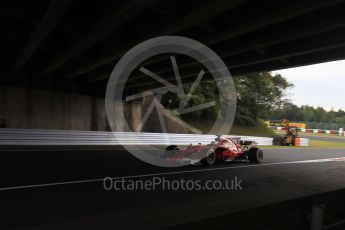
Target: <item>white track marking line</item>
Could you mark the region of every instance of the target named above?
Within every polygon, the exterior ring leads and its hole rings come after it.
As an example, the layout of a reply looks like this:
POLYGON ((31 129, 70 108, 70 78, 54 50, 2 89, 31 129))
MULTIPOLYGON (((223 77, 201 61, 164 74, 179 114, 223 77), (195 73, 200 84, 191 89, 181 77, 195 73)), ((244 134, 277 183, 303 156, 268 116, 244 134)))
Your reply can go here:
POLYGON ((144 177, 148 177, 159 176, 179 174, 188 173, 203 172, 208 171, 225 170, 243 168, 257 167, 277 165, 291 164, 314 163, 334 162, 345 161, 345 157, 341 157, 339 158, 333 158, 319 159, 309 160, 295 161, 281 162, 261 164, 257 164, 245 165, 234 167, 224 167, 190 170, 180 171, 161 173, 145 174, 128 176, 112 177, 108 177, 93 179, 62 182, 50 183, 30 185, 7 187, 0 188, 0 191, 13 190, 21 189, 34 188, 63 185, 76 184, 95 182, 99 182, 104 180, 106 178, 114 180, 121 179, 128 179, 144 177))

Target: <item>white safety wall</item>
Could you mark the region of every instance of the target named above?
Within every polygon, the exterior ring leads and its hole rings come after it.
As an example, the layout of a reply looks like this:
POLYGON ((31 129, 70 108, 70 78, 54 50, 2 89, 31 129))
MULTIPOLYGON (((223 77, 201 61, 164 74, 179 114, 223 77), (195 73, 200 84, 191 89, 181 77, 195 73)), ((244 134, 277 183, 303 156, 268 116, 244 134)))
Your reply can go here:
MULTIPOLYGON (((166 144, 187 145, 191 143, 194 144, 200 143, 205 144, 209 143, 215 139, 216 135, 185 134, 169 134, 155 133, 115 132, 81 131, 53 130, 21 129, 0 129, 0 145, 161 145, 162 143, 166 144)), ((230 137, 239 137, 243 140, 248 140, 257 142, 258 145, 272 145, 273 138, 248 136, 227 136, 230 137)))

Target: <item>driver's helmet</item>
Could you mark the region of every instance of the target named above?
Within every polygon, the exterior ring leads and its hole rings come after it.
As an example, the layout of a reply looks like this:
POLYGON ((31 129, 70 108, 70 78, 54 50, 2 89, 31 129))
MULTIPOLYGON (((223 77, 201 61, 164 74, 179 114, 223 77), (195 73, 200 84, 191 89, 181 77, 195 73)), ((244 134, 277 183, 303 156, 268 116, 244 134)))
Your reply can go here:
POLYGON ((216 142, 220 141, 221 139, 220 135, 219 137, 218 135, 215 139, 216 142))
POLYGON ((212 142, 209 144, 214 145, 218 142, 214 141, 210 141, 212 142))

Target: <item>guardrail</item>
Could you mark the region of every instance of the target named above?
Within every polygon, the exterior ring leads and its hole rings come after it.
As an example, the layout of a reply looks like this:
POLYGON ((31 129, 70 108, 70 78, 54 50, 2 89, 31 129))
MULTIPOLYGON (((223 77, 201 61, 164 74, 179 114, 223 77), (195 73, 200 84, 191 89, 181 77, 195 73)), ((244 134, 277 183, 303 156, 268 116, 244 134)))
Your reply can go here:
MULTIPOLYGON (((205 144, 209 143, 215 139, 216 135, 184 134, 177 134, 171 133, 167 134, 157 133, 113 132, 86 131, 64 130, 54 130, 32 129, 16 129, 0 128, 0 145, 155 145, 168 144, 187 145, 191 143, 194 144, 200 143, 205 144)), ((258 145, 272 145, 273 139, 265 137, 243 136, 227 136, 230 137, 239 137, 243 140, 247 140, 256 141, 258 145)))
MULTIPOLYGON (((344 136, 344 131, 341 127, 339 130, 327 130, 317 129, 313 129, 297 128, 298 131, 304 133, 311 133, 328 134, 333 134, 337 135, 344 136)), ((283 130, 287 129, 285 127, 277 126, 267 126, 270 128, 274 130, 283 130)))

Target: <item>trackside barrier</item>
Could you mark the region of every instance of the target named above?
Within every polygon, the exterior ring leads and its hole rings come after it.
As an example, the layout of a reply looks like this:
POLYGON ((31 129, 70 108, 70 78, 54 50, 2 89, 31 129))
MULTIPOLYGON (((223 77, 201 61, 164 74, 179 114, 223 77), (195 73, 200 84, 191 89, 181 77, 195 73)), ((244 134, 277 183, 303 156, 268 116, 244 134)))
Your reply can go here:
POLYGON ((307 138, 300 138, 300 145, 298 146, 309 146, 309 139, 307 138))
POLYGON ((309 146, 309 139, 307 138, 296 138, 295 141, 295 146, 309 146))
MULTIPOLYGON (((181 145, 196 144, 200 143, 205 144, 209 143, 215 139, 216 135, 186 134, 177 134, 171 133, 163 135, 160 133, 150 133, 128 132, 115 132, 117 133, 109 132, 87 131, 61 130, 26 129, 16 129, 0 128, 0 145, 77 145, 153 145, 172 144, 181 145)), ((256 141, 258 145, 273 145, 273 138, 248 136, 227 136, 230 137, 239 137, 244 140, 256 141)))
MULTIPOLYGON (((336 134, 336 135, 338 134, 342 136, 344 136, 344 131, 341 130, 343 129, 337 130, 329 130, 313 129, 297 128, 298 131, 304 133, 313 133, 330 134, 336 134)), ((268 127, 275 130, 283 130, 287 129, 285 127, 269 126, 268 127)))

